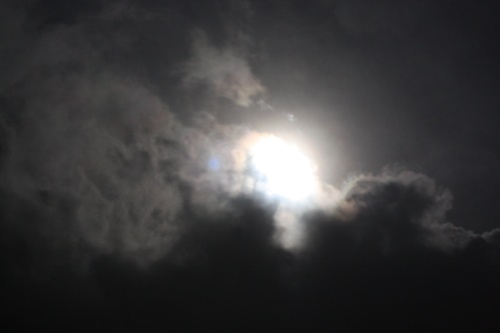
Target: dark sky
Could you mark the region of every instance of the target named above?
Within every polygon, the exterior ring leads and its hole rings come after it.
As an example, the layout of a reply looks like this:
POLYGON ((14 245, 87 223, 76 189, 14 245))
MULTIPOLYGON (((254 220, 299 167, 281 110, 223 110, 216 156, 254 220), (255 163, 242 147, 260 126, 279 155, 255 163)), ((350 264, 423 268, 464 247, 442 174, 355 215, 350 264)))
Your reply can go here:
POLYGON ((36 331, 46 328, 68 331, 244 331, 255 332, 360 330, 447 331, 464 327, 476 331, 499 322, 500 298, 500 127, 498 5, 496 1, 297 0, 255 1, 62 1, 3 1, 0 7, 0 261, 4 323, 36 331), (339 191, 334 204, 300 211, 301 246, 290 250, 277 240, 286 228, 277 221, 284 204, 246 191, 233 191, 229 180, 244 176, 242 169, 228 168, 226 176, 213 171, 207 161, 231 159, 233 149, 244 133, 273 133, 299 142, 316 162, 322 182, 339 191))

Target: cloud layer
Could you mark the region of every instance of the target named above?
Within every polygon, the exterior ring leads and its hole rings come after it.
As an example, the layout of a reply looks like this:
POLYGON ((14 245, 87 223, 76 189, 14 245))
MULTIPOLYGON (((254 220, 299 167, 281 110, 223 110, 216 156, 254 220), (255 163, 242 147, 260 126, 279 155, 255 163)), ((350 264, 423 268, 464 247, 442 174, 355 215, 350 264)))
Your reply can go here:
MULTIPOLYGON (((245 125, 223 125, 212 114, 210 99, 225 98, 236 108, 251 105, 252 99, 265 91, 260 81, 253 74, 248 57, 248 40, 235 39, 221 44, 211 41, 209 34, 182 23, 186 9, 158 11, 125 4, 86 9, 61 21, 55 16, 36 14, 39 4, 27 2, 24 7, 5 5, 2 33, 9 34, 0 47, 7 55, 0 63, 7 74, 0 79, 0 173, 1 267, 9 311, 35 319, 19 324, 38 328, 39 321, 61 329, 68 321, 90 323, 85 329, 160 330, 184 327, 183 331, 198 330, 258 331, 389 328, 422 330, 436 323, 439 329, 457 328, 464 322, 476 327, 492 320, 500 301, 500 230, 479 234, 453 225, 446 215, 452 206, 452 195, 425 175, 405 170, 384 170, 380 173, 355 175, 338 188, 322 183, 318 201, 305 209, 294 209, 278 202, 267 201, 240 187, 246 175, 237 155, 240 140, 250 133, 259 136, 245 125), (176 52, 165 46, 159 31, 180 42, 176 52), (216 173, 209 165, 214 155, 221 162, 216 173), (183 38, 175 37, 177 29, 183 30, 183 38), (289 240, 301 246, 287 246, 289 240)), ((237 7, 248 20, 252 12, 246 1, 237 7)), ((232 32, 243 39, 246 34, 237 29, 232 32)))

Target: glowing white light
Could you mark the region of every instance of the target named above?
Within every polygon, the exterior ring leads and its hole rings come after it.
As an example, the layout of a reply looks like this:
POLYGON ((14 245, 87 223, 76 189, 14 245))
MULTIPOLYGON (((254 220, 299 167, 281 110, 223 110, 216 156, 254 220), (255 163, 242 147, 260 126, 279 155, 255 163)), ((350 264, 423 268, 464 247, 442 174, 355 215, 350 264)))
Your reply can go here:
POLYGON ((312 195, 315 189, 317 183, 314 164, 295 146, 287 143, 281 139, 274 136, 266 136, 257 140, 250 150, 250 162, 255 174, 255 188, 263 190, 267 195, 276 196, 295 201, 304 199, 312 195))

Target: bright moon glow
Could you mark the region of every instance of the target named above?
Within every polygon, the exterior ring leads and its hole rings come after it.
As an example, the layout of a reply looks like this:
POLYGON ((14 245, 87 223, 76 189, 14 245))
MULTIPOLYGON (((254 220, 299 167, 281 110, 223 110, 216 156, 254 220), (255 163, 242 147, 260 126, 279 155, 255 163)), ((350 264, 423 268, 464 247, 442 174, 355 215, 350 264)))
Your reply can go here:
POLYGON ((315 173, 316 169, 314 164, 294 145, 288 143, 277 137, 269 135, 258 139, 250 149, 250 160, 251 166, 255 173, 255 188, 264 191, 267 195, 274 196, 278 196, 289 200, 296 201, 305 199, 311 196, 316 188, 317 182, 315 173))

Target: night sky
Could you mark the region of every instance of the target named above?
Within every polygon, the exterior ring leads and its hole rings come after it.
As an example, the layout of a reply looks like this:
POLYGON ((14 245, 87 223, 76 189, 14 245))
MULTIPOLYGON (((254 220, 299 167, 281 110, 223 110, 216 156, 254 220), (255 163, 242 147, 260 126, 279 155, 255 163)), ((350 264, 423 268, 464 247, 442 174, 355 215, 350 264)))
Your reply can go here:
POLYGON ((500 322, 500 46, 498 1, 297 0, 247 1, 214 0, 76 1, 7 0, 0 3, 0 274, 3 323, 16 329, 99 332, 219 332, 450 331, 462 328, 479 332, 500 322))

